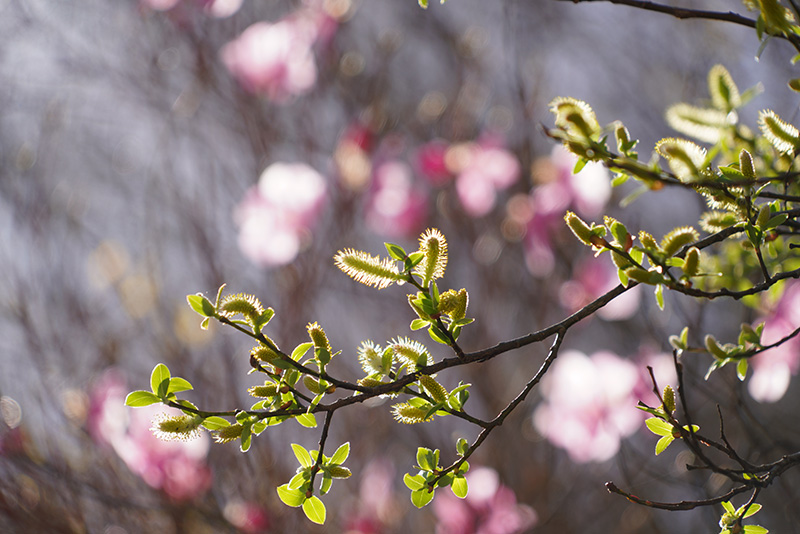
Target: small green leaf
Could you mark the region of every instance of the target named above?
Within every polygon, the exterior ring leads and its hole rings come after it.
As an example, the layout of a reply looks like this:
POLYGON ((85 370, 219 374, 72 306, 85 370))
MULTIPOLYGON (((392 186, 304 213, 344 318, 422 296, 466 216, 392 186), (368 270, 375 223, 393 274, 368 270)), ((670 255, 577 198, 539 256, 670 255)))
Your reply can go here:
POLYGON ((291 490, 299 489, 310 479, 310 475, 308 471, 304 469, 291 478, 287 486, 291 490))
POLYGON ((456 448, 458 455, 463 457, 466 453, 468 449, 469 445, 466 439, 462 437, 458 439, 456 444, 456 448))
POLYGON ((744 534, 768 534, 768 529, 759 525, 748 525, 743 527, 744 534))
POLYGON ((747 518, 757 513, 762 509, 762 505, 757 503, 754 503, 749 506, 746 513, 743 516, 743 518, 747 518))
POLYGON ((663 284, 657 284, 655 288, 655 296, 657 304, 660 310, 664 310, 663 284))
POLYGON ((434 324, 431 324, 428 330, 429 335, 432 340, 441 344, 449 345, 449 341, 445 333, 434 324))
POLYGON ((435 463, 434 454, 431 450, 423 447, 419 447, 417 451, 416 458, 417 464, 420 469, 427 471, 433 471, 436 467, 435 463))
POLYGON ((244 425, 240 440, 241 440, 240 448, 241 452, 247 452, 251 445, 252 432, 251 425, 247 424, 248 425, 244 425))
POLYGON ((296 421, 302 426, 309 428, 317 428, 317 423, 314 414, 308 413, 296 416, 296 421))
POLYGON ((125 400, 125 405, 132 407, 142 407, 151 405, 160 402, 161 400, 158 396, 150 392, 140 390, 134 391, 128 394, 125 400))
POLYGON ((300 465, 307 468, 312 466, 314 463, 311 458, 308 451, 302 446, 292 442, 291 447, 300 465))
POLYGON ((728 513, 734 514, 737 512, 736 511, 733 505, 728 501, 725 501, 721 503, 723 507, 728 513))
POLYGON ((407 255, 404 249, 397 245, 390 243, 386 242, 384 244, 387 251, 391 257, 397 260, 402 261, 406 259, 407 255))
POLYGON ((308 519, 317 524, 324 524, 326 519, 326 510, 323 502, 317 496, 312 496, 302 503, 303 510, 308 519))
POLYGON ((299 361, 307 352, 309 350, 314 346, 313 342, 307 342, 299 345, 294 349, 291 355, 291 359, 295 361, 299 361))
POLYGON ((184 391, 193 390, 193 386, 186 380, 180 377, 174 377, 170 379, 168 389, 168 393, 174 393, 184 391))
POLYGON ((209 430, 218 430, 230 426, 230 422, 223 418, 218 416, 212 416, 207 418, 202 422, 202 426, 209 430))
POLYGON ((468 493, 468 485, 465 477, 461 476, 455 476, 451 484, 451 488, 454 495, 462 499, 466 497, 468 493))
POLYGON ((340 465, 344 463, 348 457, 350 450, 350 446, 349 442, 346 442, 337 449, 332 456, 327 464, 328 465, 340 465))
POLYGON ((671 444, 674 439, 675 438, 671 435, 666 435, 659 439, 656 445, 655 450, 655 455, 659 455, 671 444))
POLYGON ((187 301, 191 308, 200 315, 206 317, 216 317, 216 311, 214 305, 204 296, 198 293, 198 294, 187 296, 187 301))
POLYGON ((746 377, 748 369, 748 362, 747 358, 741 358, 738 362, 736 367, 737 371, 737 375, 740 381, 744 381, 746 377))
MULTIPOLYGON (((320 495, 325 495, 329 492, 332 485, 332 476, 327 472, 323 474, 322 481, 320 485, 320 495)), ((341 468, 344 469, 346 468, 341 468)))
POLYGON ((411 501, 417 508, 421 508, 425 506, 430 503, 433 499, 434 495, 434 491, 429 491, 427 487, 412 491, 411 496, 411 501))
POLYGON ((672 425, 665 421, 656 417, 646 419, 645 423, 648 429, 655 434, 661 436, 672 435, 673 429, 672 425))
POLYGON ((170 372, 166 365, 159 363, 154 368, 151 374, 151 380, 150 380, 152 392, 162 398, 166 396, 168 390, 170 377, 171 377, 170 372))
POLYGON ((413 490, 417 490, 428 487, 427 486, 425 479, 422 475, 411 475, 407 473, 403 476, 403 480, 406 486, 413 491, 413 490))
POLYGON ((278 487, 277 492, 282 502, 288 506, 293 507, 298 507, 302 505, 306 499, 305 494, 297 489, 290 489, 287 483, 278 487))
POLYGON ((427 321, 423 319, 418 318, 414 320, 413 320, 410 326, 411 330, 415 331, 423 328, 429 325, 429 321, 427 321))

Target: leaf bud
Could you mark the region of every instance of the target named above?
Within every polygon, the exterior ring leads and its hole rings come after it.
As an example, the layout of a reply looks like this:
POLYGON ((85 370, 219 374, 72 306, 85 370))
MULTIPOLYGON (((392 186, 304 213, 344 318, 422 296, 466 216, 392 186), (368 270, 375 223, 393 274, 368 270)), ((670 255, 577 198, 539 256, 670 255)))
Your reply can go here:
POLYGON ((663 406, 666 412, 670 414, 675 411, 675 396, 673 388, 669 385, 664 387, 663 394, 663 406))
POLYGON ((754 179, 756 176, 754 164, 752 156, 746 149, 742 149, 740 153, 739 158, 740 170, 744 176, 748 179, 754 179))
POLYGON ((682 269, 686 277, 691 277, 697 275, 699 268, 699 262, 700 252, 697 247, 691 247, 687 252, 684 259, 684 264, 682 269))
POLYGON ((578 216, 574 212, 568 211, 564 217, 566 224, 576 237, 582 242, 587 245, 593 245, 593 240, 595 236, 590 227, 578 216))

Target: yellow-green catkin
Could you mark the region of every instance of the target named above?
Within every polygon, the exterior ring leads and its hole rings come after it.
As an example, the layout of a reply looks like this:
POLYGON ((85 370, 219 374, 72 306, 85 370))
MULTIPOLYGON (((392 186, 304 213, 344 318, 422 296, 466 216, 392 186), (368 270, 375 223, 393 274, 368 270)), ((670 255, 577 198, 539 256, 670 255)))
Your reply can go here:
POLYGON ((238 423, 217 430, 214 434, 214 440, 218 443, 228 443, 238 439, 241 437, 243 430, 243 425, 238 423))
POLYGON ((447 242, 444 236, 438 229, 430 228, 419 237, 419 250, 424 256, 421 262, 415 267, 414 272, 423 278, 423 286, 426 286, 432 280, 440 278, 444 275, 448 260, 448 251, 447 242))
POLYGON ((156 437, 164 441, 187 441, 195 439, 200 436, 200 426, 203 420, 203 417, 184 414, 176 415, 163 412, 154 417, 153 425, 150 429, 156 437))
POLYGON ((307 331, 316 349, 325 349, 330 351, 331 349, 328 339, 322 327, 316 322, 307 324, 307 331))

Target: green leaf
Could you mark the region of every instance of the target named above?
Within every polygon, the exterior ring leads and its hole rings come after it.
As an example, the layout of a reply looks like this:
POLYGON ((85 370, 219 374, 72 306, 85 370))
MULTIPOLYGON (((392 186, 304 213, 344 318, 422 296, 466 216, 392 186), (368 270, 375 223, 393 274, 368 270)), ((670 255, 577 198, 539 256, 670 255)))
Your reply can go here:
POLYGON ((757 525, 748 525, 743 527, 744 534, 767 534, 769 530, 764 527, 757 525))
POLYGON ((247 424, 249 425, 244 425, 242 433, 240 439, 241 440, 240 449, 243 453, 248 451, 251 445, 251 441, 252 435, 251 425, 247 424))
POLYGON ((468 485, 465 477, 461 476, 455 476, 451 484, 451 488, 454 495, 462 499, 466 497, 468 493, 468 485))
POLYGON ((743 516, 743 518, 747 518, 757 513, 762 509, 762 505, 757 503, 754 503, 750 505, 750 506, 747 510, 747 511, 743 516))
POLYGON ((428 0, 418 0, 418 3, 421 8, 426 9, 428 8, 428 0))
POLYGON ((425 506, 430 503, 433 499, 434 495, 434 491, 429 491, 427 487, 422 489, 411 491, 411 501, 417 508, 421 508, 425 506))
POLYGON ((411 263, 412 268, 413 267, 419 264, 425 256, 424 253, 420 252, 414 252, 409 255, 408 259, 411 263))
POLYGON ((209 430, 218 430, 230 426, 230 422, 222 417, 216 416, 209 416, 202 422, 202 426, 209 430))
POLYGON ((312 496, 304 501, 302 505, 303 510, 308 519, 317 524, 324 524, 326 519, 326 510, 323 502, 317 496, 312 496))
POLYGON ((415 331, 423 328, 427 326, 428 326, 429 322, 423 319, 418 318, 414 320, 413 320, 410 326, 411 330, 415 331))
POLYGON ((584 158, 579 158, 576 162, 576 163, 572 171, 572 174, 576 174, 580 173, 588 162, 588 160, 584 158))
POLYGON ((349 442, 346 442, 337 449, 332 456, 327 464, 328 465, 340 465, 344 463, 348 457, 350 450, 350 446, 349 442))
POLYGON ((657 304, 660 310, 664 310, 663 284, 657 284, 655 288, 655 295, 657 304))
POLYGON ((314 464, 308 451, 302 446, 292 442, 291 447, 300 465, 307 468, 313 466, 314 464))
POLYGON ((744 381, 746 377, 748 369, 748 362, 747 358, 741 358, 738 362, 736 367, 737 371, 737 375, 740 381, 744 381))
POLYGON ((310 475, 308 471, 304 469, 291 478, 287 486, 289 490, 299 489, 310 479, 310 475))
POLYGON ((314 414, 308 413, 296 416, 296 421, 302 426, 309 428, 317 428, 317 423, 314 414))
POLYGON ((387 251, 391 257, 397 260, 402 261, 406 259, 407 255, 404 249, 397 245, 390 243, 386 242, 384 245, 387 251))
POLYGON ((200 315, 206 317, 216 317, 216 311, 214 305, 204 296, 198 293, 198 294, 187 296, 187 301, 191 308, 200 315))
POLYGON ((302 505, 306 499, 305 494, 297 489, 290 489, 287 483, 278 487, 277 492, 282 502, 288 506, 293 507, 298 507, 302 505))
POLYGON ((299 345, 295 348, 291 354, 291 359, 295 361, 299 361, 307 352, 309 350, 314 346, 313 342, 307 342, 299 345))
POLYGON ((332 485, 332 478, 330 473, 323 473, 322 482, 320 485, 320 494, 325 495, 329 492, 332 485))
POLYGON ((160 363, 156 365, 151 374, 151 380, 150 380, 152 392, 162 398, 166 396, 169 388, 170 372, 166 365, 160 363))
POLYGON ((732 504, 728 501, 725 501, 721 503, 723 507, 728 513, 734 514, 737 512, 736 511, 732 504))
POLYGON ((429 449, 423 447, 419 447, 417 451, 416 458, 417 464, 420 469, 427 471, 432 471, 436 468, 435 461, 435 457, 433 452, 429 449))
POLYGON ((466 439, 464 438, 459 438, 456 444, 456 448, 458 455, 463 457, 466 453, 468 449, 469 445, 466 439))
POLYGON ((132 407, 142 407, 151 405, 160 402, 161 400, 158 396, 150 392, 140 390, 134 391, 128 394, 125 400, 125 405, 132 407))
POLYGON ((659 439, 656 445, 655 450, 655 455, 659 455, 671 444, 674 439, 675 438, 671 435, 666 435, 659 439))
POLYGON ((434 324, 431 324, 428 330, 429 335, 432 340, 441 344, 449 345, 449 341, 445 333, 434 324))
POLYGON ((411 475, 407 473, 403 476, 403 480, 406 486, 413 491, 413 490, 417 490, 428 487, 427 486, 425 479, 422 475, 411 475))
POLYGON ((168 393, 174 393, 184 391, 193 390, 193 386, 186 380, 180 377, 174 377, 170 379, 168 389, 168 393))
POLYGON ((646 419, 645 423, 648 429, 655 434, 661 436, 672 435, 673 429, 672 425, 665 421, 656 417, 646 419))

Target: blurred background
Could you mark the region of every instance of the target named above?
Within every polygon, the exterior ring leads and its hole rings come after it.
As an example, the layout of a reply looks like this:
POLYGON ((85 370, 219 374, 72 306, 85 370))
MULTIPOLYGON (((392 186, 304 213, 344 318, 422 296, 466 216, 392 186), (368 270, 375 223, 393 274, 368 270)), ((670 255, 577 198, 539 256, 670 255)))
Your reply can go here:
MULTIPOLYGON (((268 333, 284 350, 306 340, 305 324, 319 320, 339 354, 331 365, 333 375, 354 381, 362 375, 355 352, 362 339, 382 344, 401 334, 426 342, 436 359, 451 356, 422 332, 410 333, 405 287, 377 291, 354 283, 335 268, 331 257, 345 246, 380 254, 385 240, 413 249, 425 228, 439 227, 449 239, 450 263, 441 288, 469 289, 472 324, 460 338, 466 351, 476 350, 551 325, 616 285, 608 259, 596 259, 564 229, 562 214, 570 208, 589 221, 614 213, 631 188, 612 189, 604 169, 590 167, 573 176, 574 161, 541 133, 552 121, 546 104, 557 95, 589 100, 602 124, 621 119, 637 139, 643 159, 657 140, 671 135, 662 111, 675 102, 707 99, 706 74, 713 64, 724 63, 742 90, 763 80, 764 92, 741 119, 753 125, 759 109, 770 107, 789 120, 796 119, 797 105, 787 86, 792 49, 773 41, 755 61, 759 45, 752 30, 727 24, 689 21, 601 3, 452 0, 423 12, 414 1, 379 0, 163 0, 76 2, 0 0, 0 532, 130 533, 239 532, 455 533, 576 532, 654 533, 712 531, 722 509, 669 513, 637 507, 603 489, 607 480, 644 497, 661 501, 708 498, 731 489, 726 480, 684 468, 693 458, 678 444, 654 458, 655 437, 644 429, 636 401, 655 402, 645 366, 652 365, 662 385, 675 378, 667 338, 687 326, 732 342, 743 320, 798 325, 796 287, 777 302, 747 308, 731 301, 700 304, 668 294, 666 311, 658 312, 651 291, 637 287, 570 332, 548 378, 471 459, 470 496, 463 502, 441 490, 432 505, 416 511, 401 478, 412 469, 417 445, 442 449, 443 462, 452 462, 457 437, 475 440, 477 430, 451 418, 415 426, 398 425, 385 402, 338 411, 328 443, 351 442, 351 479, 334 484, 325 527, 316 526, 278 500, 275 487, 289 480, 296 466, 289 443, 315 448, 319 432, 291 423, 268 429, 245 455, 233 444, 213 444, 207 435, 192 442, 158 442, 148 429, 157 410, 124 408, 127 392, 148 387, 151 368, 160 361, 196 386, 185 398, 210 411, 251 405, 248 338, 217 325, 204 332, 184 297, 199 291, 213 297, 219 285, 254 294, 277 311, 268 333)), ((710 359, 699 354, 686 361, 697 423, 717 429, 716 403, 722 405, 728 437, 753 461, 770 461, 797 449, 797 394, 791 387, 800 347, 789 347, 742 385, 730 371, 702 380, 710 359)), ((536 345, 438 377, 450 389, 461 381, 473 383, 468 412, 490 419, 516 395, 542 362, 548 347, 536 345)), ((621 220, 659 236, 676 225, 691 224, 704 207, 694 198, 664 191, 639 198, 621 220)), ((779 491, 764 492, 759 523, 779 533, 798 523, 798 484, 785 476, 779 491)), ((739 6, 721 1, 693 2, 695 8, 730 10, 739 6)))

